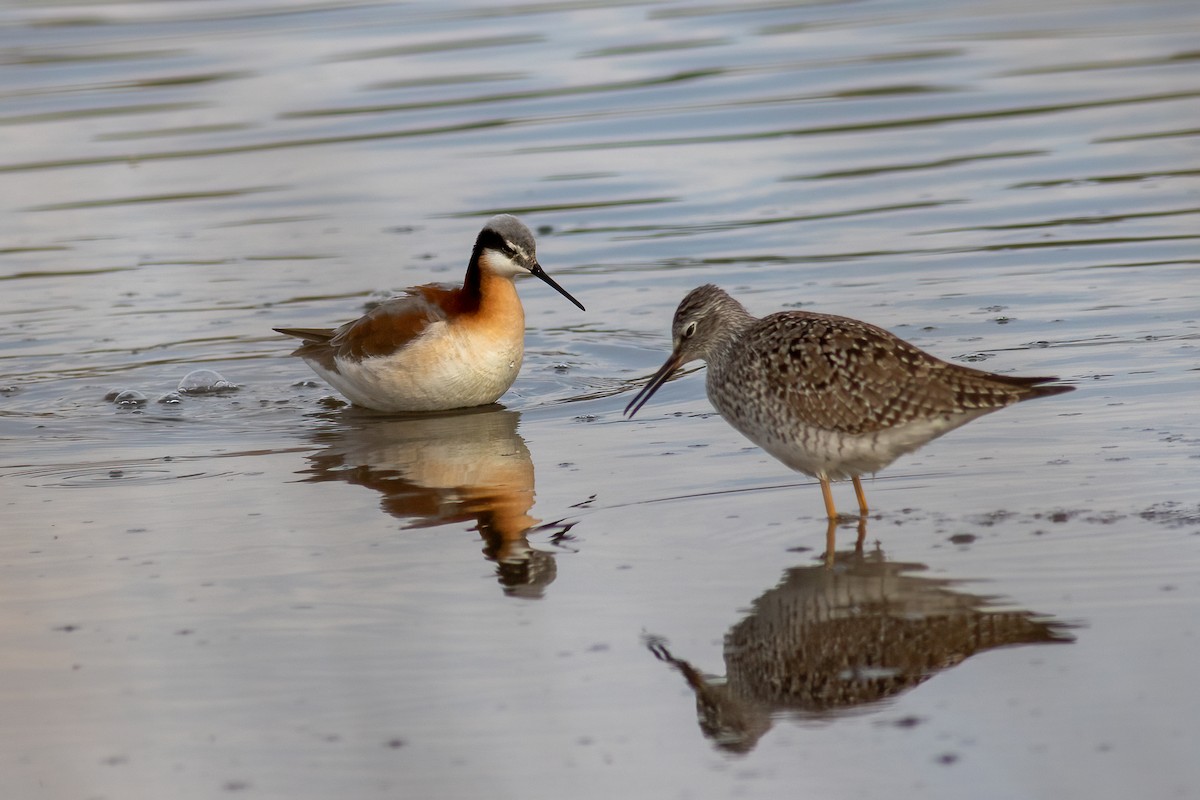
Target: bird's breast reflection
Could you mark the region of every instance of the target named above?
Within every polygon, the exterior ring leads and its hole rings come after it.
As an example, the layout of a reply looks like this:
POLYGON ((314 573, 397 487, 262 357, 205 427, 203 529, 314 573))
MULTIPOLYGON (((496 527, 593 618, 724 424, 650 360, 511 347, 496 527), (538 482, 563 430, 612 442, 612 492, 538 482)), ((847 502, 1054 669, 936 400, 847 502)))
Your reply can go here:
MULTIPOLYGON (((556 568, 553 554, 532 547, 526 536, 540 521, 529 514, 534 502, 534 466, 528 447, 518 432, 520 414, 495 405, 446 415, 385 418, 368 414, 346 421, 336 429, 320 431, 313 437, 323 448, 309 457, 308 481, 343 481, 380 492, 382 510, 404 522, 407 529, 474 521, 484 543, 484 556, 496 562, 498 579, 508 594, 525 597, 540 597, 545 587, 554 580, 556 568)), ((562 537, 570 527, 562 523, 556 535, 562 537)))
POLYGON ((864 708, 912 688, 977 653, 1003 646, 1074 641, 1068 626, 1027 611, 991 611, 991 598, 956 590, 954 580, 917 576, 926 565, 888 561, 881 550, 866 553, 859 550, 836 553, 826 564, 787 569, 779 584, 756 599, 748 615, 727 632, 724 643, 725 678, 709 676, 670 652, 664 639, 647 636, 646 645, 659 660, 677 669, 695 693, 700 728, 720 749, 748 753, 769 729, 778 713, 822 719, 864 708))

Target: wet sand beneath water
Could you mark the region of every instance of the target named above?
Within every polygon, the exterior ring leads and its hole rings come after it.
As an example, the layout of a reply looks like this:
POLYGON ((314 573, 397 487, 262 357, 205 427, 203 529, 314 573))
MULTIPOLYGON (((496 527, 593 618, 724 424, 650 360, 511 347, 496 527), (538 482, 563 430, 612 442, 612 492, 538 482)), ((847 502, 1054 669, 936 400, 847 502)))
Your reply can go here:
MULTIPOLYGON (((1185 3, 1066 7, 840 4, 553 6, 253 4, 36 4, 0 11, 5 84, 0 186, 0 796, 17 798, 726 797, 1119 798, 1197 795, 1200 540, 1195 125, 1197 12, 1185 3), (818 485, 754 448, 711 411, 698 370, 669 382, 631 422, 620 412, 666 355, 672 310, 689 288, 719 282, 758 314, 795 307, 865 318, 946 359, 1004 373, 1059 375, 1077 390, 988 415, 901 460, 867 483, 871 518, 841 524, 831 553, 818 485), (540 263, 588 308, 586 315, 534 280, 519 285, 529 323, 524 369, 497 407, 406 420, 344 408, 270 328, 336 325, 406 285, 459 279, 479 224, 497 210, 517 213, 537 232, 540 263), (214 370, 237 388, 180 393, 180 382, 196 369, 214 370)), ((854 508, 851 486, 834 484, 840 508, 854 508)))

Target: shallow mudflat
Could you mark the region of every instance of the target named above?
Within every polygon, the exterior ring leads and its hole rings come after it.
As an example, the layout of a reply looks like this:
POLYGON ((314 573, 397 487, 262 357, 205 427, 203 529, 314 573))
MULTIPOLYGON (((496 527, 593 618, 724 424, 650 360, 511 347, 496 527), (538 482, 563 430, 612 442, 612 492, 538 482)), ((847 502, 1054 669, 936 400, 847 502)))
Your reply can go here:
MULTIPOLYGON (((1188 797, 1200 792, 1197 612, 1200 608, 1200 306, 1195 45, 1200 13, 1192 4, 784 4, 295 4, 255 3, 24 4, 0 11, 0 219, 0 795, 17 798, 260 797, 1188 797), (689 288, 720 283, 756 313, 799 307, 868 319, 947 359, 1001 372, 1058 375, 1078 389, 973 421, 866 482, 872 517, 841 524, 831 552, 818 486, 750 445, 711 411, 698 370, 667 384, 631 422, 621 410, 668 353, 671 312, 689 288), (519 214, 537 233, 541 264, 589 309, 584 314, 537 280, 520 283, 529 325, 524 370, 498 407, 407 419, 344 408, 270 328, 335 325, 409 284, 459 280, 480 224, 498 210, 519 214)), ((854 508, 850 486, 836 484, 839 507, 854 508)))

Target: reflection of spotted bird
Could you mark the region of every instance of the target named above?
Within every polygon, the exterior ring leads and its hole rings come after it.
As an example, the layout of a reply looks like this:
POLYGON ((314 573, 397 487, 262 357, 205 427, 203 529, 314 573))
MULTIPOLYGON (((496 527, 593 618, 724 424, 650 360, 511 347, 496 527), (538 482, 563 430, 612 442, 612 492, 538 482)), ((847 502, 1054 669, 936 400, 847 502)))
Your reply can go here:
POLYGON ((726 634, 724 645, 725 679, 710 678, 670 652, 662 639, 647 639, 647 646, 659 659, 678 669, 695 693, 700 729, 721 748, 737 752, 749 751, 771 727, 772 714, 787 713, 820 718, 863 708, 910 689, 979 652, 1010 645, 1072 642, 1067 626, 1024 611, 987 611, 988 598, 954 590, 954 581, 907 574, 926 568, 920 564, 889 562, 879 550, 869 554, 837 553, 832 565, 789 568, 779 584, 755 600, 749 614, 726 634))

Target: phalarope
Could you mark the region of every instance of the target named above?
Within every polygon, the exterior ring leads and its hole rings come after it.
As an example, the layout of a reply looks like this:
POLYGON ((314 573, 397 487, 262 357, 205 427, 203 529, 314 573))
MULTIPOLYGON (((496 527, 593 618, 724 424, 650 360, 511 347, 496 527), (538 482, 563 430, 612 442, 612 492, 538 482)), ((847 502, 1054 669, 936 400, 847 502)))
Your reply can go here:
POLYGON ((292 354, 302 357, 317 374, 356 405, 385 412, 427 412, 484 405, 496 401, 512 385, 521 367, 524 349, 524 312, 512 278, 527 274, 537 276, 581 309, 585 307, 552 279, 538 263, 533 234, 518 218, 501 214, 490 219, 478 234, 462 287, 429 284, 410 288, 406 295, 386 301, 359 318, 334 329, 278 328, 274 330, 305 342, 292 354))
POLYGON ((790 310, 756 318, 722 289, 707 284, 692 290, 679 304, 672 323, 673 351, 664 364, 624 410, 631 418, 679 367, 698 358, 707 362, 706 390, 711 403, 733 427, 789 468, 819 479, 829 520, 838 518, 829 481, 851 478, 862 516, 869 511, 859 476, 875 472, 938 437, 978 417, 1023 400, 1071 391, 1075 387, 1051 383, 1058 378, 1000 375, 945 362, 873 325, 845 317, 790 310))

